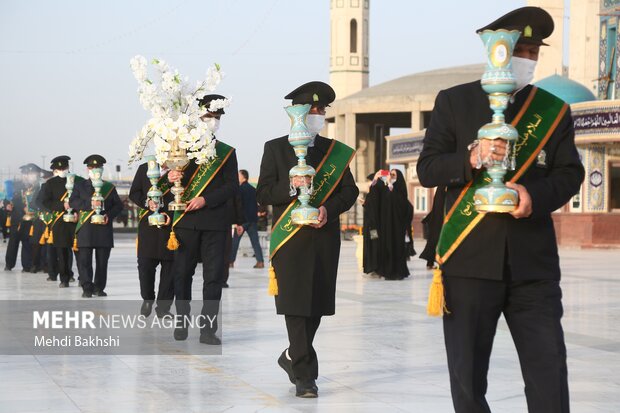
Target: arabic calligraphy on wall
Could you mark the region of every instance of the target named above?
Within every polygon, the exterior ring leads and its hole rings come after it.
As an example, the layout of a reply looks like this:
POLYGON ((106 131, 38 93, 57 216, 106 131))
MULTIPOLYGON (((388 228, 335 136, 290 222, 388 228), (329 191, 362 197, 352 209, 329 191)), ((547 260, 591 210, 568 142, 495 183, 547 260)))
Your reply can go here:
POLYGON ((607 107, 584 111, 573 111, 573 117, 574 127, 576 135, 595 134, 606 134, 620 132, 620 108, 616 107, 607 107))
POLYGON ((417 137, 415 138, 409 138, 392 142, 390 142, 389 147, 389 153, 390 159, 410 157, 418 156, 422 150, 423 142, 422 143, 423 137, 417 137))

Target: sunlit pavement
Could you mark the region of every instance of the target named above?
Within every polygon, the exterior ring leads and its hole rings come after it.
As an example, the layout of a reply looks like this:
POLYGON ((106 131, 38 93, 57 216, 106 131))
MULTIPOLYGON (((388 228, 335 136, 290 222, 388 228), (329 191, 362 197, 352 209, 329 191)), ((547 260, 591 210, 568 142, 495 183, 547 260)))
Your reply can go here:
MULTIPOLYGON (((319 399, 300 399, 295 397, 294 388, 275 361, 287 343, 283 317, 275 315, 273 299, 266 294, 267 270, 253 269, 254 259, 239 254, 223 296, 223 356, 0 356, 0 412, 241 412, 250 411, 273 412, 448 412, 452 412, 441 320, 425 316, 425 305, 431 274, 417 257, 410 262, 411 277, 400 282, 363 278, 357 266, 354 241, 343 241, 341 254, 336 317, 324 317, 315 342, 320 362, 319 399)), ((561 249, 565 317, 563 321, 567 344, 572 412, 620 412, 620 333, 618 327, 620 312, 620 250, 561 249)), ((489 375, 488 399, 493 412, 527 412, 518 360, 506 323, 502 320, 497 331, 489 375)), ((45 281, 47 274, 21 273, 19 262, 12 272, 0 272, 0 299, 82 300, 81 289, 74 284, 69 289, 59 289, 56 283, 45 281)), ((107 297, 96 300, 140 300, 133 236, 119 235, 110 260, 107 297)), ((194 297, 200 297, 202 282, 194 282, 194 297)), ((424 242, 418 240, 415 248, 421 252, 424 242)), ((0 253, 3 258, 7 244, 0 244, 0 253)))

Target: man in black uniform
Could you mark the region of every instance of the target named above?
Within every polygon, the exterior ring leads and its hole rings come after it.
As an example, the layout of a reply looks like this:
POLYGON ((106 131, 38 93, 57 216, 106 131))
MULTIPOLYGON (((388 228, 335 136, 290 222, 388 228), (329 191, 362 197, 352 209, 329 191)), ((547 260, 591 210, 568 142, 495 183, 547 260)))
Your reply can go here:
POLYGON ((7 199, 0 200, 1 204, 0 215, 0 228, 2 232, 3 238, 3 243, 6 243, 9 237, 10 229, 10 220, 11 212, 9 208, 6 208, 10 205, 10 201, 7 199))
MULTIPOLYGON (((39 203, 38 199, 41 187, 47 180, 53 176, 51 172, 41 169, 37 182, 35 191, 32 197, 32 208, 35 212, 35 217, 32 222, 32 227, 30 241, 32 252, 32 261, 31 272, 36 273, 40 271, 49 272, 47 261, 47 235, 46 230, 47 226, 44 220, 42 207, 39 203)), ((56 268, 52 265, 51 272, 55 278, 57 277, 56 268)))
POLYGON ((30 272, 33 266, 31 236, 32 238, 33 223, 36 214, 33 208, 35 201, 34 197, 38 188, 38 182, 42 170, 35 164, 30 163, 20 167, 22 175, 22 181, 15 186, 12 202, 10 237, 6 252, 5 261, 5 270, 10 271, 15 266, 18 252, 21 243, 21 256, 22 272, 30 272))
POLYGON ((484 166, 492 160, 502 160, 506 152, 506 141, 475 140, 479 128, 490 121, 492 115, 487 94, 482 89, 479 81, 461 85, 442 91, 438 94, 417 166, 420 182, 426 187, 447 186, 445 209, 448 213, 437 249, 442 271, 447 313, 442 317, 453 401, 456 412, 491 412, 485 397, 490 354, 498 320, 503 314, 510 329, 520 360, 529 412, 569 412, 566 355, 561 319, 562 312, 559 259, 551 212, 563 206, 579 189, 584 173, 574 142, 573 122, 567 105, 553 95, 529 85, 540 47, 553 30, 553 20, 547 12, 537 7, 524 7, 511 12, 480 30, 515 29, 522 33, 515 48, 512 66, 518 84, 505 113, 507 122, 513 122, 519 132, 517 160, 525 150, 526 161, 517 161, 514 183, 506 183, 519 193, 518 208, 510 213, 488 213, 481 216, 461 202, 472 188, 465 185, 483 178, 484 166), (444 248, 442 239, 450 234, 452 218, 478 220, 471 232, 463 231, 464 239, 444 248), (535 116, 540 122, 529 121, 535 116))
MULTIPOLYGON (((217 317, 222 291, 224 272, 224 266, 228 264, 228 255, 226 255, 226 239, 231 227, 231 215, 232 199, 238 191, 237 162, 235 150, 217 139, 216 147, 217 157, 205 164, 199 165, 192 159, 182 173, 172 169, 168 174, 169 182, 175 182, 180 179, 186 192, 183 198, 189 200, 185 212, 175 214, 173 230, 180 246, 175 250, 173 268, 174 288, 177 316, 187 316, 190 312, 192 278, 198 259, 202 259, 203 275, 203 305, 201 314, 214 323, 205 322, 201 328, 200 343, 212 345, 221 345, 221 339, 215 335, 218 329, 217 317), (193 192, 190 187, 197 188, 193 192)), ((224 110, 220 108, 206 113, 205 118, 214 123, 216 131, 224 110)), ((213 94, 202 98, 199 104, 208 110, 213 100, 226 99, 222 96, 213 94)), ((173 337, 177 340, 185 340, 188 335, 188 328, 184 325, 175 329, 173 337)))
MULTIPOLYGON (((160 265, 160 279, 157 297, 156 313, 158 317, 170 314, 169 310, 174 297, 172 273, 171 274, 173 256, 173 252, 167 248, 167 243, 170 236, 170 222, 160 227, 149 225, 148 219, 158 207, 147 195, 152 185, 147 175, 148 162, 138 167, 130 190, 129 197, 140 209, 138 228, 137 253, 140 292, 143 299, 141 314, 148 317, 151 313, 155 298, 155 282, 157 265, 160 265)), ((166 177, 167 171, 162 169, 159 188, 164 194, 159 208, 161 213, 166 210, 166 205, 174 198, 169 190, 166 177), (162 185, 165 181, 166 186, 162 185)))
MULTIPOLYGON (((338 166, 340 172, 332 174, 333 181, 326 183, 332 189, 325 199, 312 205, 319 208, 319 223, 300 227, 298 231, 279 246, 276 255, 273 233, 286 218, 286 209, 297 197, 290 195, 290 184, 296 187, 308 185, 310 177, 296 177, 289 181, 289 170, 299 162, 286 136, 266 142, 260 168, 260 175, 257 187, 257 199, 260 205, 273 205, 273 226, 271 246, 272 265, 277 281, 276 309, 278 314, 284 314, 290 345, 280 356, 278 363, 287 372, 290 381, 296 385, 296 396, 301 397, 317 397, 318 391, 315 381, 318 376, 318 359, 312 344, 322 316, 335 314, 335 290, 340 248, 340 229, 339 216, 348 210, 355 202, 359 192, 348 166, 354 151, 339 142, 317 135, 324 125, 325 109, 335 98, 335 93, 329 85, 316 81, 304 84, 287 95, 284 99, 292 99, 293 104, 312 104, 306 123, 314 138, 310 144, 306 158, 307 163, 317 169, 324 159, 334 153, 333 148, 342 149, 348 154, 342 162, 325 162, 326 165, 338 166)), ((316 182, 324 177, 319 169, 315 179, 315 190, 319 186, 316 182)))
POLYGON ((69 201, 70 207, 79 211, 79 219, 77 224, 74 245, 78 250, 78 269, 80 282, 83 289, 82 297, 89 298, 94 295, 101 296, 108 296, 104 290, 106 286, 108 261, 111 250, 114 246, 112 224, 115 217, 119 214, 123 207, 115 187, 110 182, 104 181, 101 193, 104 199, 103 205, 100 205, 101 201, 92 201, 92 197, 95 191, 92 184, 93 168, 102 168, 106 161, 102 156, 94 154, 83 160, 89 171, 89 178, 76 183, 69 201), (90 220, 94 212, 93 208, 102 206, 101 212, 104 216, 104 224, 93 224, 90 220), (96 268, 93 281, 93 269, 92 262, 93 250, 95 254, 96 268))
MULTIPOLYGON (((65 222, 63 216, 69 208, 69 200, 67 196, 66 183, 70 157, 62 155, 51 160, 51 167, 55 176, 43 184, 37 200, 39 204, 47 214, 49 235, 51 239, 51 244, 48 238, 48 248, 56 252, 48 255, 48 280, 55 281, 57 272, 60 277, 60 288, 68 288, 71 277, 72 249, 76 226, 76 222, 65 222), (51 272, 51 268, 57 265, 57 271, 51 272)), ((83 178, 76 176, 75 183, 79 183, 83 178)))

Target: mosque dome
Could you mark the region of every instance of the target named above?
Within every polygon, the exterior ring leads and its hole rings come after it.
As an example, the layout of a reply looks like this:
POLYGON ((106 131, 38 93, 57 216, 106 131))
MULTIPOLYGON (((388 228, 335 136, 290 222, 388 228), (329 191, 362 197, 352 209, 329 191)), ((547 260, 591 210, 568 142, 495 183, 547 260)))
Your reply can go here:
POLYGON ((566 77, 555 74, 542 79, 535 83, 535 85, 549 92, 570 104, 587 101, 591 101, 596 100, 596 96, 585 86, 577 82, 566 77))

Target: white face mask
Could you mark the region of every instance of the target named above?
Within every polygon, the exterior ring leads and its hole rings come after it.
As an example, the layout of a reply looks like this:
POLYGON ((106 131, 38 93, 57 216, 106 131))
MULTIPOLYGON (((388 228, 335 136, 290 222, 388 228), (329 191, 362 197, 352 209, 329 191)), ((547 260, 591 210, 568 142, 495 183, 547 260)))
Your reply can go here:
POLYGON ((532 80, 534 76, 534 72, 536 68, 537 61, 519 57, 512 57, 512 70, 516 80, 516 90, 518 90, 529 84, 532 80))
POLYGON ((323 128, 325 124, 325 115, 315 114, 308 114, 306 118, 306 125, 309 131, 313 134, 318 134, 323 128))
POLYGON ((93 170, 91 169, 88 170, 88 175, 91 180, 93 180, 95 178, 95 174, 93 170))
POLYGON ((204 121, 207 122, 211 129, 214 134, 219 130, 220 124, 220 119, 214 118, 208 118, 204 121))
POLYGON ((68 171, 69 170, 57 170, 53 172, 55 173, 54 174, 62 178, 66 178, 68 171))
POLYGON ((33 184, 37 182, 40 175, 32 173, 26 176, 26 180, 29 184, 33 184))

